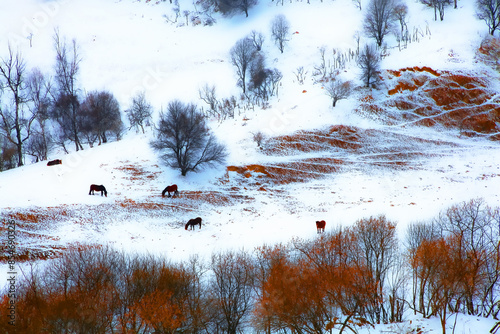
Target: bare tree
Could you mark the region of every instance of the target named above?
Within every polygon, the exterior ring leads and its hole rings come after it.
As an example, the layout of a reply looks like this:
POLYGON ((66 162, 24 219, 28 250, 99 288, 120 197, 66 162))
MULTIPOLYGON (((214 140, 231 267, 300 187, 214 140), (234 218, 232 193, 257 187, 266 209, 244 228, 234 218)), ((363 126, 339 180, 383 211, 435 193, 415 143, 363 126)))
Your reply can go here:
POLYGON ((256 52, 253 60, 250 67, 250 79, 249 88, 252 92, 257 100, 263 102, 268 100, 270 96, 278 95, 278 91, 279 83, 282 78, 282 73, 277 69, 270 69, 265 67, 265 57, 261 52, 256 52))
POLYGON ((213 135, 209 131, 205 123, 204 117, 193 104, 185 104, 177 100, 170 102, 166 113, 160 113, 160 118, 159 125, 157 129, 157 139, 151 142, 152 147, 161 152, 163 158, 170 166, 180 169, 184 177, 188 172, 198 170, 202 165, 223 162, 227 154, 224 146, 218 143, 213 135))
POLYGON ((359 257, 357 259, 359 265, 368 269, 369 275, 365 276, 367 286, 373 287, 372 296, 366 305, 368 316, 378 323, 382 321, 386 322, 388 319, 384 319, 387 314, 386 309, 384 311, 386 279, 389 272, 394 265, 398 244, 396 234, 396 224, 387 220, 385 216, 378 216, 359 220, 355 224, 353 230, 357 244, 359 257))
POLYGON ((46 160, 49 152, 53 145, 50 131, 47 125, 50 115, 49 115, 51 103, 50 96, 52 83, 38 68, 34 68, 31 72, 28 78, 27 84, 31 101, 30 108, 32 108, 32 112, 35 116, 35 121, 32 132, 26 148, 27 153, 35 157, 36 161, 42 160, 46 160))
MULTIPOLYGON (((426 5, 431 6, 434 10, 434 17, 435 21, 437 21, 438 13, 439 13, 440 20, 443 21, 445 12, 445 7, 451 4, 451 0, 421 0, 422 3, 426 5)), ((456 2, 455 5, 456 7, 456 2)))
POLYGON ((254 30, 251 31, 250 37, 252 40, 254 44, 256 51, 260 51, 262 50, 262 46, 264 42, 265 38, 263 34, 254 30))
POLYGON ((210 85, 206 84, 201 88, 199 90, 199 96, 201 100, 202 100, 209 105, 211 113, 212 113, 216 112, 218 103, 216 95, 216 89, 215 85, 210 85))
POLYGON ((332 102, 332 107, 335 107, 337 102, 342 99, 348 98, 352 91, 352 83, 349 81, 344 81, 334 78, 328 82, 325 86, 325 93, 331 98, 332 102))
POLYGON ((462 272, 461 290, 462 294, 457 304, 465 305, 467 314, 488 314, 499 299, 494 297, 493 292, 499 286, 500 274, 498 270, 498 253, 500 246, 500 212, 498 208, 490 208, 483 199, 478 198, 452 206, 442 213, 437 220, 437 224, 441 229, 444 236, 452 236, 461 242, 455 246, 466 260, 467 266, 462 272))
POLYGON ((500 0, 476 0, 476 14, 479 19, 484 20, 487 25, 489 29, 489 33, 493 36, 495 32, 500 26, 500 0))
POLYGON ((245 319, 249 315, 253 305, 253 290, 255 279, 251 258, 245 253, 226 252, 228 253, 213 254, 211 266, 214 276, 210 289, 218 306, 220 325, 223 333, 234 334, 240 333, 245 319))
POLYGON ((250 65, 249 74, 250 72, 250 78, 249 89, 253 92, 255 96, 263 100, 268 100, 268 92, 267 81, 268 71, 265 66, 265 56, 259 52, 255 54, 255 55, 253 60, 250 65))
POLYGON ((356 31, 353 36, 354 40, 355 39, 357 47, 356 51, 356 55, 359 55, 360 51, 361 32, 360 31, 356 31))
POLYGON ((393 0, 371 0, 368 6, 366 15, 365 20, 363 25, 365 33, 376 40, 378 47, 382 46, 383 38, 390 33, 393 23, 393 14, 394 4, 393 0))
POLYGON ((31 127, 36 115, 33 111, 26 107, 29 100, 29 93, 26 83, 26 64, 20 53, 15 54, 9 45, 9 57, 0 60, 0 89, 7 93, 5 98, 1 100, 7 105, 0 105, 0 127, 2 131, 2 135, 12 144, 16 147, 17 153, 17 166, 23 166, 23 147, 25 143, 29 138, 31 133, 31 127))
POLYGON ((254 56, 255 51, 255 47, 252 40, 246 36, 245 38, 238 40, 231 50, 230 53, 231 60, 231 64, 236 67, 236 70, 238 78, 243 90, 243 94, 247 93, 246 92, 246 78, 247 72, 254 56))
POLYGON ((225 15, 230 15, 235 12, 244 12, 247 18, 248 16, 248 10, 252 7, 258 3, 258 1, 256 0, 217 0, 218 8, 221 13, 225 15))
POLYGON ((290 26, 288 21, 284 15, 280 14, 275 16, 271 23, 271 30, 272 36, 277 46, 281 53, 283 53, 285 45, 288 42, 290 26))
POLYGON ((308 71, 305 70, 303 66, 299 66, 294 73, 300 85, 303 85, 307 75, 308 71))
MULTIPOLYGON (((71 47, 68 46, 65 41, 60 38, 58 30, 54 36, 54 45, 56 53, 55 78, 57 92, 55 97, 57 108, 55 108, 54 118, 58 122, 61 129, 61 140, 68 139, 75 143, 76 151, 84 149, 79 137, 80 118, 79 111, 80 104, 78 95, 79 91, 77 85, 77 78, 80 68, 79 66, 81 61, 76 40, 72 41, 71 47)), ((60 142, 61 146, 65 143, 60 142)))
POLYGON ((401 30, 400 32, 402 37, 404 35, 404 31, 407 30, 407 23, 406 23, 408 12, 408 8, 406 4, 402 2, 395 4, 392 15, 393 15, 394 19, 399 22, 401 30))
POLYGON ((97 138, 99 144, 108 142, 108 132, 116 133, 123 125, 122 122, 119 104, 115 97, 110 92, 104 91, 94 91, 89 93, 88 93, 80 108, 82 116, 84 119, 82 126, 82 132, 85 132, 97 138))
POLYGON ((127 116, 130 123, 130 127, 135 127, 141 129, 143 134, 145 132, 144 127, 146 126, 150 126, 152 121, 152 115, 153 109, 150 103, 146 99, 144 92, 140 92, 133 97, 132 101, 132 105, 130 109, 126 110, 127 116))
POLYGON ((440 21, 444 21, 445 7, 449 5, 451 3, 447 0, 433 0, 433 2, 435 13, 435 19, 437 22, 436 12, 436 8, 439 13, 440 21))
MULTIPOLYGON (((414 223, 411 223, 406 230, 405 245, 407 251, 410 258, 415 258, 417 252, 420 246, 425 242, 436 240, 440 237, 440 233, 438 229, 437 224, 424 222, 418 222, 414 223)), ((423 316, 426 316, 425 300, 426 286, 427 283, 422 278, 421 272, 416 267, 412 272, 412 301, 410 301, 410 307, 416 312, 422 313, 423 316)))
POLYGON ((315 65, 314 67, 315 71, 312 75, 319 75, 321 76, 320 80, 324 80, 327 75, 329 68, 327 64, 326 58, 325 53, 326 55, 326 46, 321 46, 319 49, 320 57, 320 61, 319 65, 315 65))
POLYGON ((376 50, 375 46, 365 45, 359 56, 357 61, 358 65, 362 71, 361 75, 361 79, 365 82, 367 88, 372 84, 376 83, 378 80, 377 76, 379 72, 380 61, 380 57, 376 50))

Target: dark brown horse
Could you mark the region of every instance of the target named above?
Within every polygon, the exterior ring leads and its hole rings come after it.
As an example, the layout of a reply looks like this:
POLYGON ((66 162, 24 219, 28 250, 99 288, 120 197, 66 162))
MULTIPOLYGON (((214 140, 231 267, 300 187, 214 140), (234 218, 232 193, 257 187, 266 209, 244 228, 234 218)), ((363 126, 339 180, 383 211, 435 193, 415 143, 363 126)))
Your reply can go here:
POLYGON ((167 192, 168 194, 167 198, 168 197, 172 197, 171 193, 173 193, 173 196, 178 196, 179 192, 178 193, 178 188, 176 184, 168 186, 162 191, 162 197, 164 197, 167 192))
POLYGON ((319 221, 316 221, 317 233, 323 233, 325 230, 326 222, 323 220, 319 221))
POLYGON ((187 222, 185 226, 185 230, 188 230, 189 227, 191 230, 195 230, 194 229, 197 224, 201 230, 202 218, 198 217, 194 219, 191 219, 187 222))
POLYGON ((52 160, 47 163, 47 166, 50 166, 62 164, 62 160, 58 159, 54 159, 56 160, 52 160))
POLYGON ((94 191, 100 191, 101 193, 101 197, 104 194, 107 198, 107 193, 106 188, 102 185, 98 185, 92 184, 90 187, 89 195, 93 195, 94 193, 94 191))

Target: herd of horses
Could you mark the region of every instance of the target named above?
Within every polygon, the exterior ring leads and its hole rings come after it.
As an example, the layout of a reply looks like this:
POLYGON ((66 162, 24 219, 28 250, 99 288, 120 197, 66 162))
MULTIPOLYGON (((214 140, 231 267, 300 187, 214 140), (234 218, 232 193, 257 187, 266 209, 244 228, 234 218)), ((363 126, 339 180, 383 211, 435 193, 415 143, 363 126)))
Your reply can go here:
MULTIPOLYGON (((168 198, 179 196, 178 187, 175 183, 174 185, 167 186, 162 192, 162 197, 165 197, 166 193, 168 198)), ((199 226, 199 229, 201 229, 202 221, 202 217, 196 217, 198 218, 190 219, 185 225, 185 230, 194 230, 195 226, 199 226)), ((98 185, 92 184, 90 187, 89 195, 93 195, 95 191, 100 191, 102 197, 103 193, 107 198, 107 193, 106 188, 102 185, 98 185)), ((323 233, 325 230, 326 222, 323 220, 316 222, 317 233, 323 233)))
MULTIPOLYGON (((168 186, 162 191, 162 197, 168 196, 168 198, 175 197, 179 196, 178 186, 175 184, 168 186)), ((93 195, 97 192, 101 192, 101 196, 107 197, 107 192, 106 188, 102 185, 91 184, 89 192, 89 195, 93 195)), ((194 230, 195 226, 199 226, 199 229, 201 229, 202 222, 202 218, 198 217, 197 218, 191 219, 187 222, 185 226, 185 230, 194 230)), ((317 233, 323 233, 325 230, 326 222, 323 220, 316 222, 317 233)), ((62 164, 62 161, 58 159, 47 162, 47 166, 51 166, 55 165, 62 164)))
MULTIPOLYGON (((162 191, 162 197, 165 197, 166 193, 168 198, 179 196, 178 186, 175 184, 168 186, 162 191)), ((202 221, 202 217, 196 217, 198 218, 190 219, 185 225, 185 230, 194 230, 195 226, 199 226, 199 229, 201 229, 202 221)), ((101 191, 101 196, 104 194, 107 198, 107 193, 106 188, 102 185, 98 185, 92 184, 90 187, 89 195, 94 194, 94 191, 101 191)), ((326 224, 325 220, 317 221, 316 222, 317 233, 324 233, 326 224)))

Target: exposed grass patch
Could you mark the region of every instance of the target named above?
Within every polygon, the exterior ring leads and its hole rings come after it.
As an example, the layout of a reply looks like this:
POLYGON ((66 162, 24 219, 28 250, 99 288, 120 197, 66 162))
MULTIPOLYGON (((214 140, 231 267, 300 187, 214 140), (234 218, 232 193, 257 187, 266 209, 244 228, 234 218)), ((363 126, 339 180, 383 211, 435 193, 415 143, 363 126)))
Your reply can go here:
MULTIPOLYGON (((489 88, 488 80, 492 80, 483 75, 474 75, 463 73, 444 71, 440 73, 426 67, 419 67, 402 69, 397 71, 388 71, 386 83, 389 87, 388 92, 389 98, 378 107, 372 107, 377 103, 373 101, 365 102, 361 101, 358 111, 364 113, 373 114, 385 119, 388 123, 393 124, 397 121, 412 122, 417 125, 424 126, 441 126, 452 129, 458 129, 465 135, 494 135, 500 131, 500 101, 496 98, 497 93, 489 88)), ((489 138, 495 139, 495 135, 489 138)))
POLYGON ((123 165, 114 169, 116 169, 123 172, 127 175, 126 179, 133 181, 141 181, 152 180, 157 179, 160 172, 155 172, 147 171, 141 166, 133 164, 128 161, 122 161, 123 165))

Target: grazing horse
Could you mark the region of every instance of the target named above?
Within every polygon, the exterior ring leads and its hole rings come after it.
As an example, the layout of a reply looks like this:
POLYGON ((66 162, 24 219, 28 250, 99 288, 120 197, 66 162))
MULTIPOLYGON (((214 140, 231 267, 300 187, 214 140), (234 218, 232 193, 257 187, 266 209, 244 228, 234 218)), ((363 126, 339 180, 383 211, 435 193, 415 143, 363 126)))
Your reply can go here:
POLYGON ((56 160, 49 161, 47 164, 47 166, 50 166, 62 164, 62 160, 58 159, 54 159, 56 160))
POLYGON ((171 192, 173 193, 173 196, 177 196, 179 194, 177 185, 176 184, 169 186, 167 186, 162 192, 162 197, 164 197, 166 192, 169 195, 166 197, 172 197, 171 192))
POLYGON ((195 226, 198 225, 199 225, 200 230, 201 228, 202 218, 198 217, 194 219, 191 219, 187 222, 185 226, 185 230, 188 230, 189 227, 192 230, 194 230, 195 226))
POLYGON ((94 191, 101 191, 101 197, 104 194, 107 198, 107 193, 106 188, 102 185, 98 185, 92 184, 90 187, 89 195, 93 195, 94 193, 94 191))
POLYGON ((325 230, 326 222, 323 220, 319 221, 316 221, 317 233, 323 233, 325 230))

